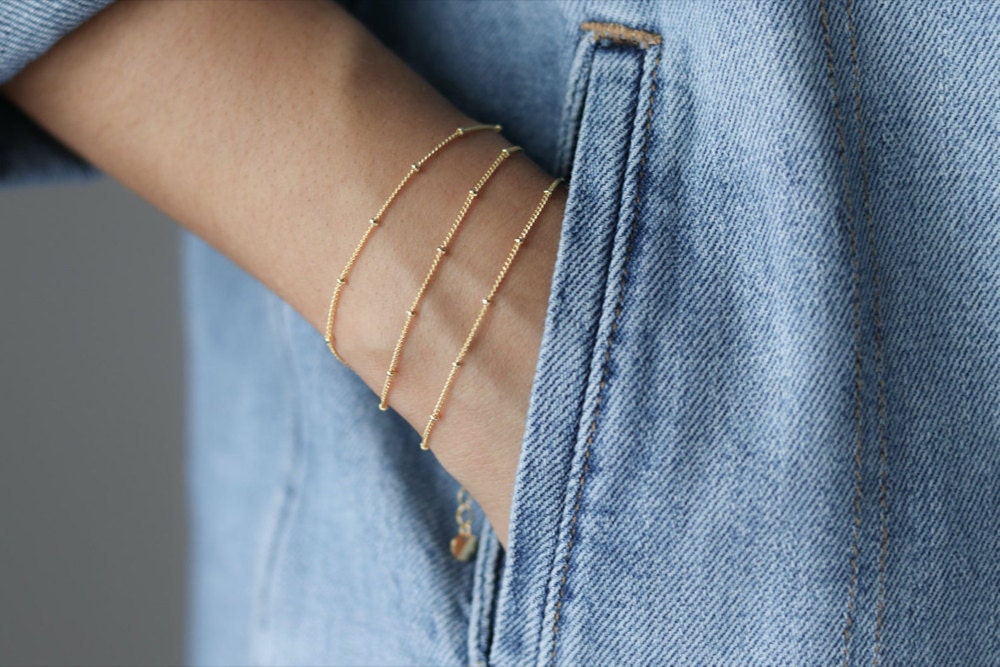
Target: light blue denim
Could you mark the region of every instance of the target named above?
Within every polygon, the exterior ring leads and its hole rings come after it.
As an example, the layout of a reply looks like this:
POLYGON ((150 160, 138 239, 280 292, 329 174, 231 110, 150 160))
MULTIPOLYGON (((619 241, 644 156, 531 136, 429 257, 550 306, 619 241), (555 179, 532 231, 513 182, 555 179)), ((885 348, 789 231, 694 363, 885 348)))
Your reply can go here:
MULTIPOLYGON (((506 134, 551 173, 572 178, 517 479, 506 554, 478 512, 475 526, 482 543, 474 562, 458 565, 447 554, 457 486, 398 415, 379 412, 374 394, 330 355, 317 332, 261 285, 193 236, 185 237, 192 550, 190 661, 194 664, 493 665, 1000 665, 1000 16, 998 2, 724 1, 594 2, 356 2, 350 8, 410 64, 460 107, 480 120, 503 123, 506 134), (613 23, 644 33, 607 30, 587 23, 613 23)), ((4 121, 0 176, 9 182, 80 166, 60 147, 21 121, 4 121)), ((8 55, 19 12, 73 2, 0 3, 5 77, 51 43, 20 34, 8 55)))

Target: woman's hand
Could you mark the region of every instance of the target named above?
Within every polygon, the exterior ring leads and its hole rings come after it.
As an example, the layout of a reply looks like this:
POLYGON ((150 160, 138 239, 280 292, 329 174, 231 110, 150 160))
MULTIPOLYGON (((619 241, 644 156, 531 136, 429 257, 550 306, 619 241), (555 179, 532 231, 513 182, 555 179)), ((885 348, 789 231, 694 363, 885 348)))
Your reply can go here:
MULTIPOLYGON (((335 281, 370 217, 412 163, 456 127, 496 119, 472 119, 459 112, 332 1, 288 3, 250 2, 115 3, 65 38, 3 87, 3 92, 56 137, 231 258, 294 307, 319 331, 325 330, 327 308, 335 281)), ((478 499, 504 545, 529 396, 540 343, 566 194, 558 189, 511 270, 455 384, 430 446, 442 463, 478 499)), ((336 333, 339 350, 350 365, 378 394, 405 314, 439 242, 470 186, 508 142, 486 131, 448 147, 395 202, 356 267, 340 305, 336 333)), ((477 200, 428 293, 419 319, 408 339, 390 404, 421 431, 480 304, 518 231, 552 179, 521 153, 509 159, 477 200)))

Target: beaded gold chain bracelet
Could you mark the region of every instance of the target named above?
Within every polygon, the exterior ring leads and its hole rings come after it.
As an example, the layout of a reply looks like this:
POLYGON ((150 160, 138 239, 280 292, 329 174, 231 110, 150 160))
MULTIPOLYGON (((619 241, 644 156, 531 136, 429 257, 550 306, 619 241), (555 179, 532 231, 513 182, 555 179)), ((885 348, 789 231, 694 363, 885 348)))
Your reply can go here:
POLYGON ((518 145, 502 149, 497 157, 468 193, 453 223, 436 249, 436 253, 421 285, 410 307, 406 312, 406 317, 393 352, 380 397, 380 409, 385 410, 389 407, 388 398, 394 378, 398 371, 399 360, 402 350, 423 297, 433 279, 440 264, 448 249, 449 245, 459 230, 474 200, 503 162, 512 155, 522 149, 518 145))
POLYGON ((354 266, 376 227, 380 224, 386 211, 397 196, 414 175, 418 173, 423 165, 446 146, 458 138, 483 130, 501 131, 501 126, 494 124, 483 124, 466 127, 460 127, 440 142, 418 161, 412 164, 409 170, 382 205, 376 214, 368 220, 367 226, 361 238, 338 277, 329 305, 325 335, 325 340, 329 349, 340 362, 345 363, 335 346, 334 325, 341 295, 354 266))
MULTIPOLYGON (((337 279, 328 310, 325 334, 326 345, 338 360, 345 364, 335 345, 334 328, 339 302, 352 270, 375 229, 394 200, 415 174, 419 173, 424 164, 454 140, 472 133, 485 130, 501 131, 501 126, 485 124, 458 128, 413 164, 373 217, 369 219, 365 230, 337 279)), ((442 416, 442 409, 453 385, 458 369, 462 366, 487 312, 516 257, 561 179, 557 177, 543 192, 541 199, 516 238, 501 267, 455 360, 423 432, 420 444, 421 449, 428 450, 431 432, 442 416)), ((418 308, 450 244, 463 222, 474 200, 502 163, 521 149, 517 146, 503 148, 498 156, 469 192, 452 225, 438 247, 431 265, 409 309, 393 353, 381 394, 379 407, 383 410, 388 408, 388 398, 394 377, 398 371, 399 359, 418 308)), ((472 533, 471 500, 464 486, 460 486, 457 495, 458 505, 455 516, 458 530, 450 545, 451 554, 460 561, 468 560, 476 551, 477 539, 472 533)))
MULTIPOLYGON (((441 417, 441 411, 455 379, 457 371, 461 366, 484 318, 513 262, 557 186, 563 179, 558 177, 544 191, 541 199, 514 242, 494 281, 488 296, 482 299, 482 306, 455 360, 452 364, 448 377, 441 391, 434 409, 425 427, 420 445, 423 450, 429 449, 429 438, 434 427, 441 417)), ((471 530, 471 505, 467 491, 464 486, 460 486, 457 495, 458 505, 456 512, 457 533, 450 541, 450 550, 455 560, 468 561, 476 552, 478 540, 471 530)))
POLYGON ((449 374, 439 396, 434 409, 427 422, 423 432, 420 447, 425 450, 429 449, 429 440, 436 423, 441 419, 443 406, 453 384, 458 370, 461 366, 493 300, 509 269, 535 223, 540 216, 559 182, 564 179, 557 177, 544 191, 541 199, 514 242, 498 273, 488 294, 482 301, 482 306, 455 360, 452 364, 449 374))

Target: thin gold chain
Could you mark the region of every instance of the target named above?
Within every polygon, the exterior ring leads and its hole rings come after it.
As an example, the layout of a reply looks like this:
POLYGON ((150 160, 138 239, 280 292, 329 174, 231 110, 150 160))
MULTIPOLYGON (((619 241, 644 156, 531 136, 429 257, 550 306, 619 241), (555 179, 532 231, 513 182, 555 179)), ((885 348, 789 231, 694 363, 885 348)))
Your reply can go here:
POLYGON ((455 515, 458 534, 466 537, 471 536, 471 526, 472 520, 470 515, 472 506, 470 498, 464 486, 459 488, 456 496, 457 500, 457 505, 455 515))
POLYGON ((501 131, 501 125, 484 124, 458 128, 450 135, 441 141, 423 157, 411 165, 409 170, 382 205, 376 214, 368 220, 367 226, 361 238, 338 277, 329 305, 325 334, 326 344, 335 357, 342 363, 346 363, 337 350, 333 333, 335 320, 340 299, 344 288, 347 284, 350 273, 375 229, 381 222, 384 214, 396 197, 414 175, 418 173, 423 165, 446 146, 456 139, 478 131, 486 130, 501 131))
POLYGON ((392 355, 380 397, 380 409, 385 410, 389 407, 388 398, 394 378, 398 371, 399 358, 422 299, 434 277, 443 258, 447 254, 448 247, 461 226, 474 200, 503 162, 513 154, 521 150, 519 145, 503 149, 487 170, 468 193, 453 223, 437 248, 429 269, 410 307, 406 312, 406 317, 392 355))
POLYGON ((472 534, 472 505, 471 498, 463 485, 457 492, 457 507, 455 515, 457 526, 456 535, 451 539, 450 550, 455 559, 461 561, 468 561, 476 552, 478 539, 472 534))
POLYGON ((544 191, 541 199, 528 220, 515 240, 496 278, 488 295, 482 301, 482 306, 455 360, 452 364, 448 377, 441 391, 434 409, 428 420, 423 432, 420 447, 425 450, 429 449, 429 438, 436 424, 441 418, 441 411, 455 379, 458 369, 462 366, 470 346, 478 331, 492 302, 509 269, 532 228, 544 209, 559 182, 564 179, 556 178, 544 191))

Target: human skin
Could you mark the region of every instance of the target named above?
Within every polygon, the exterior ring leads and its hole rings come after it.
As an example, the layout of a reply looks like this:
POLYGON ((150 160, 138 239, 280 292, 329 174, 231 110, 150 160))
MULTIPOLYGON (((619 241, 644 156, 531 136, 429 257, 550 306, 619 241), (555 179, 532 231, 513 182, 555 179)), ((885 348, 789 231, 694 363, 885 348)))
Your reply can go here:
MULTIPOLYGON (((374 213, 413 163, 457 127, 495 120, 470 118, 450 104, 335 3, 328 0, 281 2, 117 2, 68 35, 0 90, 54 136, 226 255, 283 298, 322 334, 335 281, 374 213)), ((460 372, 429 444, 434 456, 476 499, 505 546, 516 469, 542 333, 566 192, 560 186, 540 218, 507 277, 460 372)), ((377 395, 381 388, 403 319, 440 242, 471 186, 508 142, 495 132, 480 132, 449 144, 400 194, 357 263, 341 301, 335 333, 340 354, 377 395)), ((505 162, 476 201, 427 293, 403 353, 389 403, 418 431, 422 431, 457 352, 514 239, 552 179, 521 152, 505 162)))

